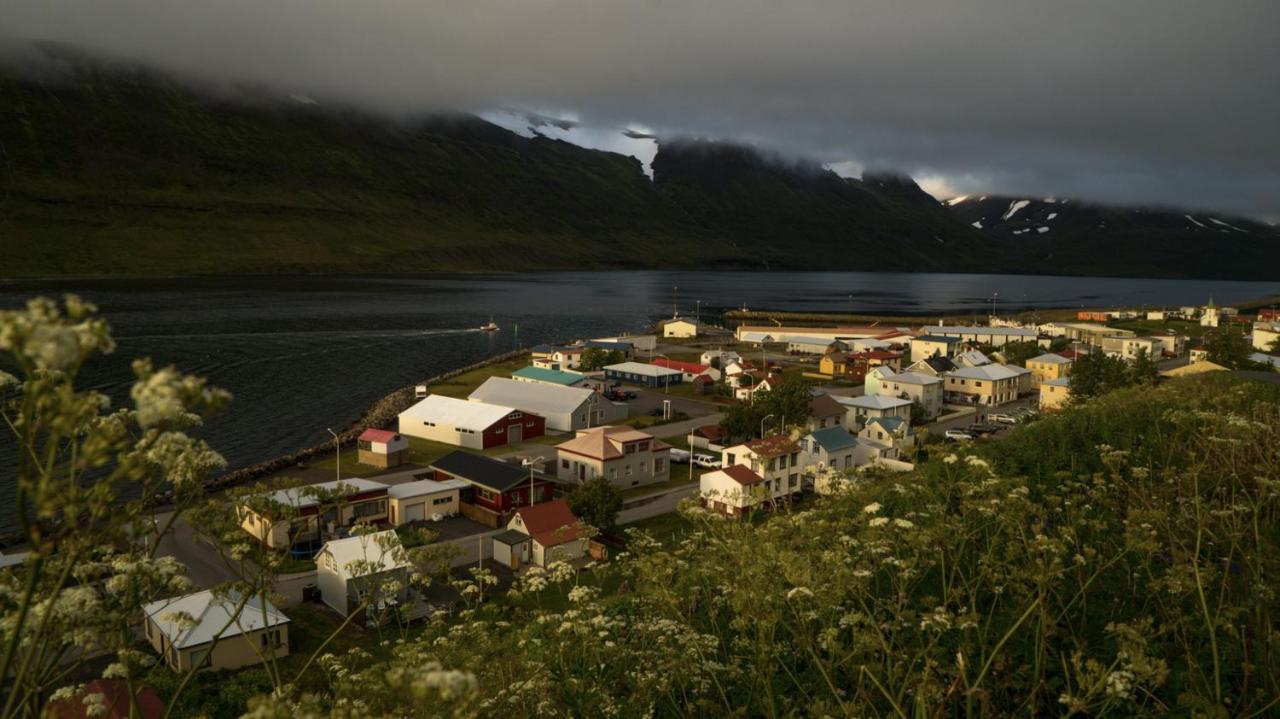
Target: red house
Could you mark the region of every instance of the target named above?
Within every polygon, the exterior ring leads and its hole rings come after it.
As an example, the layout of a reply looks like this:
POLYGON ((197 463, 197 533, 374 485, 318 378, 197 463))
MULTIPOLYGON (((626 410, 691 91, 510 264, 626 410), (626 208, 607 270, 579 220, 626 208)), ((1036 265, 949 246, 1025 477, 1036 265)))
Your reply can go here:
POLYGON ((497 514, 504 514, 518 507, 531 505, 530 496, 531 490, 537 502, 550 501, 554 495, 554 484, 545 478, 539 477, 528 468, 483 456, 455 450, 429 465, 437 480, 460 479, 471 483, 471 489, 463 491, 461 498, 464 503, 471 504, 497 514))

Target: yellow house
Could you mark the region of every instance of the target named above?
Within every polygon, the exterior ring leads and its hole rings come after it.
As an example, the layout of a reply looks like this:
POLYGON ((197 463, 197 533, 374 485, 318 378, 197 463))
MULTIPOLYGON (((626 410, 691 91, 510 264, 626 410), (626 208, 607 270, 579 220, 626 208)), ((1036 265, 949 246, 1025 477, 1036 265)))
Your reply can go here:
POLYGON ((1031 371, 1033 385, 1038 385, 1044 381, 1060 379, 1069 376, 1072 365, 1072 361, 1060 355, 1052 353, 1046 353, 1027 360, 1024 366, 1031 371))
POLYGON ((193 669, 234 669, 264 662, 269 657, 281 658, 289 655, 288 624, 290 620, 270 602, 256 596, 245 600, 243 596, 232 590, 221 596, 207 590, 174 598, 161 600, 144 605, 144 635, 166 664, 177 673, 193 669))
POLYGON ((1065 377, 1041 381, 1039 388, 1039 406, 1045 410, 1054 410, 1061 409, 1071 397, 1070 379, 1065 377))
POLYGON ((1023 383, 1030 374, 1029 370, 1014 366, 995 364, 989 364, 976 367, 964 367, 947 373, 944 397, 951 402, 991 405, 998 405, 1016 400, 1023 387, 1023 383))
POLYGON ((671 338, 694 338, 698 336, 699 332, 699 326, 697 322, 682 318, 673 318, 662 323, 662 333, 664 337, 671 338))

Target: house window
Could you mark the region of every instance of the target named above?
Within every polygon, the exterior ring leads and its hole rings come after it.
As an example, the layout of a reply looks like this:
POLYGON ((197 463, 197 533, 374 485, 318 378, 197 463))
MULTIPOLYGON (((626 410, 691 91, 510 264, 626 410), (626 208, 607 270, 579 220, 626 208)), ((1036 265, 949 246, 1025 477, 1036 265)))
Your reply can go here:
POLYGON ((645 473, 646 469, 647 462, 643 460, 639 462, 639 471, 643 473, 644 471, 645 473))
POLYGON ((506 419, 513 420, 518 420, 522 418, 522 414, 519 411, 511 413, 506 419))
POLYGON ((369 441, 358 441, 358 448, 361 450, 370 451, 372 448, 372 443, 369 441))
POLYGON ((475 490, 476 496, 480 499, 488 501, 493 501, 496 497, 495 493, 486 489, 477 487, 475 490))
POLYGON ((635 443, 629 443, 625 445, 624 454, 634 454, 637 448, 635 443))
POLYGON ((452 497, 446 496, 433 499, 432 503, 436 506, 444 504, 452 504, 452 497))
POLYGON ((192 651, 190 655, 192 665, 198 668, 206 668, 212 665, 210 649, 205 648, 203 649, 196 649, 192 651))
POLYGON ((561 468, 564 469, 568 469, 570 465, 570 464, 568 459, 562 459, 561 462, 561 468))
POLYGON ((638 446, 639 451, 648 451, 649 447, 649 441, 641 441, 638 446))
POLYGON ((664 471, 665 465, 665 460, 661 459, 655 459, 654 464, 654 470, 655 474, 664 471))
POLYGON ((610 468, 608 471, 608 476, 610 480, 615 480, 617 477, 617 468, 610 468))
POLYGON ((495 434, 504 434, 505 432, 505 428, 503 427, 499 427, 495 429, 495 434))
POLYGON ((625 475, 629 477, 633 474, 633 470, 632 466, 628 465, 625 468, 625 475))
POLYGON ((386 500, 377 500, 353 505, 352 513, 353 519, 357 519, 386 513, 386 500))

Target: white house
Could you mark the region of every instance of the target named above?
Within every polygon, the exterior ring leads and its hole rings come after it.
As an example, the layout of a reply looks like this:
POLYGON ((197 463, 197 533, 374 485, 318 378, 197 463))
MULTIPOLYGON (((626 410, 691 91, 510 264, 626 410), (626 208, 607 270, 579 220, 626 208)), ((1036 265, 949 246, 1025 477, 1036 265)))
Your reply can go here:
POLYGON ((589 537, 580 522, 573 514, 565 500, 555 500, 518 508, 507 524, 507 530, 492 537, 494 561, 514 569, 526 564, 544 567, 555 561, 570 561, 582 557, 587 551, 589 537))
POLYGON ((958 337, 927 334, 915 337, 910 340, 911 362, 915 363, 930 357, 951 357, 956 353, 963 341, 958 337))
POLYGON ((721 453, 722 468, 738 465, 746 466, 763 478, 763 494, 765 498, 777 498, 801 491, 802 453, 799 444, 786 435, 776 435, 725 448, 721 453))
POLYGON ((899 459, 902 452, 910 450, 914 446, 916 439, 912 428, 909 422, 899 417, 879 417, 870 419, 858 434, 858 438, 865 443, 875 446, 881 450, 880 456, 886 459, 899 459))
POLYGON ((397 466, 407 461, 408 449, 408 442, 407 438, 395 432, 373 428, 367 428, 358 437, 357 461, 362 464, 384 468, 397 466))
POLYGON ((467 398, 472 402, 496 404, 511 407, 544 418, 546 430, 568 432, 623 420, 627 415, 627 405, 608 401, 602 394, 586 388, 557 386, 539 383, 518 382, 507 378, 490 377, 467 398))
POLYGON ((144 635, 166 664, 177 673, 194 669, 234 669, 263 662, 270 657, 282 658, 289 654, 288 618, 270 602, 257 596, 246 599, 233 589, 219 595, 207 590, 142 605, 144 635))
POLYGON ((900 373, 889 373, 876 382, 874 392, 868 378, 863 395, 875 394, 900 398, 918 402, 924 413, 924 418, 932 420, 940 415, 943 403, 943 380, 935 375, 913 372, 904 372, 900 373))
MULTIPOLYGON (((400 414, 398 420, 399 432, 404 435, 472 449, 483 449, 510 444, 517 444, 525 440, 544 435, 545 421, 541 416, 509 406, 478 401, 470 401, 439 395, 430 395, 400 414)), ((522 386, 536 386, 529 383, 513 381, 522 386)))
POLYGON ((858 432, 869 419, 879 417, 900 417, 909 421, 912 400, 883 395, 865 395, 858 397, 838 397, 837 400, 849 407, 849 411, 845 418, 845 428, 850 431, 858 432))
POLYGON ((703 506, 710 510, 734 517, 742 516, 752 507, 765 500, 764 485, 765 479, 745 465, 733 465, 702 474, 699 482, 700 496, 703 506))
POLYGON ((468 481, 455 479, 439 481, 431 478, 388 486, 387 492, 390 508, 389 521, 397 526, 412 522, 453 516, 458 514, 461 492, 471 486, 468 481))
POLYGON ((408 594, 409 565, 397 534, 393 529, 374 533, 327 541, 315 558, 317 567, 316 582, 321 594, 321 601, 342 615, 347 616, 353 612, 372 607, 376 613, 406 601, 408 594))
POLYGON ((731 350, 725 350, 718 349, 705 351, 700 357, 700 363, 706 365, 714 365, 718 364, 721 369, 723 369, 733 362, 739 362, 742 358, 740 354, 731 350))
POLYGON ((563 481, 580 484, 596 476, 604 476, 613 485, 623 488, 668 481, 670 471, 670 446, 646 433, 626 426, 606 426, 579 431, 576 437, 556 446, 556 477, 563 481))

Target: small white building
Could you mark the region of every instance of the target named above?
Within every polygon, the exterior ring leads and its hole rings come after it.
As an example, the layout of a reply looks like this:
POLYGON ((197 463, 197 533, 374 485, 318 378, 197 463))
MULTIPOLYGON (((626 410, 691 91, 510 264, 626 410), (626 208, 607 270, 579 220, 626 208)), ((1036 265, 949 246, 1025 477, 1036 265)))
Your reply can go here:
POLYGON ((745 465, 733 465, 705 473, 700 477, 699 484, 701 503, 705 508, 728 516, 739 517, 767 498, 764 489, 765 479, 745 465))
POLYGON ((234 669, 264 662, 269 657, 281 658, 289 655, 288 618, 269 601, 256 596, 246 599, 233 589, 221 594, 207 590, 182 596, 148 603, 143 606, 143 633, 166 665, 176 672, 186 672, 192 669, 234 669))
POLYGON ((726 368, 730 363, 739 362, 742 358, 740 354, 731 350, 716 349, 703 352, 699 360, 701 364, 716 366, 717 365, 722 369, 726 368))
POLYGON ((395 432, 373 428, 369 428, 362 432, 357 441, 358 448, 357 461, 362 464, 384 468, 394 467, 404 463, 407 459, 409 445, 407 438, 395 432))
POLYGON ((379 532, 326 541, 315 558, 317 568, 316 581, 321 594, 321 601, 342 615, 347 616, 353 612, 371 608, 380 611, 405 601, 408 595, 409 565, 397 534, 393 529, 379 532))
POLYGON ((389 521, 397 526, 417 521, 436 520, 458 514, 461 492, 472 486, 468 481, 456 479, 444 480, 424 479, 390 486, 386 492, 390 506, 389 521))
POLYGON ((943 380, 937 376, 915 372, 893 373, 889 372, 875 383, 873 393, 869 373, 863 395, 875 394, 909 400, 919 403, 926 419, 932 420, 941 414, 943 403, 943 380))
POLYGON ((700 325, 696 321, 677 317, 661 323, 662 333, 663 337, 670 338, 696 338, 700 333, 700 325))

